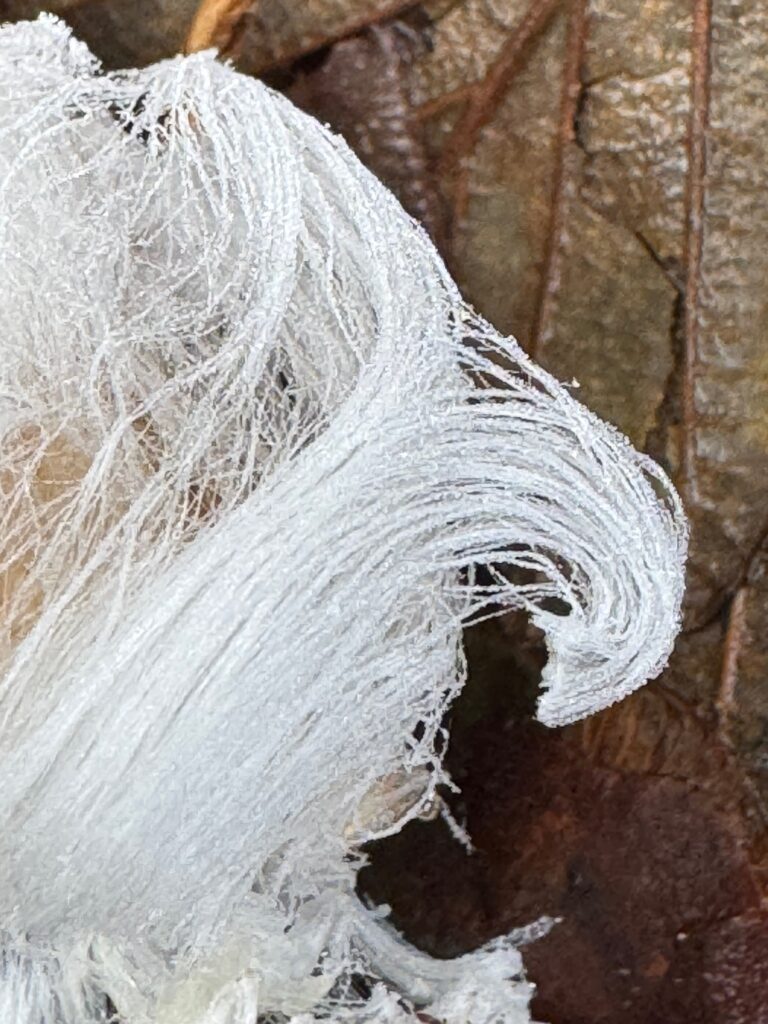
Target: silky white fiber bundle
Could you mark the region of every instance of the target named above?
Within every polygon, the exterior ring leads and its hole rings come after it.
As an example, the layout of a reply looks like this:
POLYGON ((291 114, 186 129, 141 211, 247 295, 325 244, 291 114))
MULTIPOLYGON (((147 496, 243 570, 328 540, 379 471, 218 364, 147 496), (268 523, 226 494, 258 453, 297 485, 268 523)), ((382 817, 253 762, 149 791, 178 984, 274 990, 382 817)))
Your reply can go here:
POLYGON ((255 1024, 256 1020, 398 1022, 420 1009, 450 1024, 527 1022, 529 994, 514 936, 455 961, 436 962, 410 948, 354 895, 358 842, 400 826, 424 807, 440 780, 441 717, 464 681, 463 624, 508 608, 524 608, 546 635, 549 654, 538 715, 549 725, 565 723, 619 699, 662 669, 678 629, 687 530, 677 497, 663 473, 466 307, 427 237, 339 140, 271 90, 202 54, 108 76, 61 22, 47 18, 0 29, 0 757, 0 1024, 255 1024))

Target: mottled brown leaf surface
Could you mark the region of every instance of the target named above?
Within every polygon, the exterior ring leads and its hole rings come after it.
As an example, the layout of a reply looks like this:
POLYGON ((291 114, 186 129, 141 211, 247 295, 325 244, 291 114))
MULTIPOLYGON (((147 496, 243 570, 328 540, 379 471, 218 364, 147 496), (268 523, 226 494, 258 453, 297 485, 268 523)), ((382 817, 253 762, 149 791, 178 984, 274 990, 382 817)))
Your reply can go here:
MULTIPOLYGON (((451 804, 473 835, 478 852, 469 858, 440 822, 417 824, 376 848, 360 884, 372 898, 392 903, 397 922, 415 941, 443 955, 454 954, 546 912, 564 921, 526 953, 530 972, 539 987, 535 1013, 556 1024, 768 1024, 768 843, 768 244, 768 0, 305 0, 223 4, 234 16, 213 22, 216 41, 244 70, 266 78, 339 132, 428 229, 472 303, 562 378, 579 380, 582 398, 668 466, 682 492, 694 527, 685 630, 664 677, 617 707, 567 730, 549 732, 531 721, 543 656, 540 638, 514 615, 477 628, 467 636, 472 678, 451 719, 450 766, 463 791, 451 804)), ((147 62, 180 50, 192 24, 198 0, 57 0, 58 8, 110 67, 147 62)), ((0 11, 17 18, 41 9, 27 0, 0 0, 0 11)))
POLYGON ((512 619, 488 628, 470 643, 473 682, 453 717, 452 766, 464 791, 454 810, 465 815, 479 852, 468 860, 439 824, 418 825, 376 850, 364 886, 372 897, 391 902, 402 928, 438 953, 455 953, 545 912, 563 916, 563 923, 529 951, 527 961, 540 990, 535 1012, 552 1022, 768 1022, 765 810, 768 796, 768 596, 764 547, 768 517, 768 373, 764 237, 768 95, 768 4, 609 0, 466 2, 421 4, 390 23, 336 44, 296 69, 287 89, 296 101, 335 126, 430 230, 472 302, 560 376, 579 380, 584 400, 668 465, 684 495, 694 528, 685 633, 663 678, 618 707, 556 735, 532 725, 523 705, 536 686, 536 647, 512 619))

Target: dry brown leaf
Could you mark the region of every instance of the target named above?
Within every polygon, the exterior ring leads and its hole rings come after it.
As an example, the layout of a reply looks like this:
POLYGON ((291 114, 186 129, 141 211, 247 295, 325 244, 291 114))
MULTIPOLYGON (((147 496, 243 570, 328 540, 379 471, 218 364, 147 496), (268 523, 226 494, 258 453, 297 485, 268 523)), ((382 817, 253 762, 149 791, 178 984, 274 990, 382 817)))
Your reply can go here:
MULTIPOLYGON (((299 104, 336 128, 428 229, 472 303, 560 377, 580 381, 582 398, 668 466, 683 492, 694 530, 685 633, 663 678, 610 711, 558 734, 545 733, 528 720, 543 655, 540 640, 512 616, 468 636, 473 680, 454 717, 451 765, 465 791, 453 810, 466 815, 480 852, 469 860, 440 824, 415 826, 377 849, 365 884, 373 895, 393 903, 402 928, 438 953, 456 953, 543 912, 562 913, 566 923, 528 951, 527 961, 541 989, 535 1012, 555 1024, 753 1024, 768 1019, 767 829, 768 808, 768 310, 765 188, 768 162, 768 0, 425 0, 419 4, 392 0, 260 0, 208 25, 206 35, 252 73, 266 73, 299 104)), ((58 0, 59 8, 109 66, 144 63, 180 50, 196 14, 197 0, 58 0)), ((21 17, 40 8, 28 0, 0 0, 8 16, 21 17)))
POLYGON ((541 912, 564 912, 572 922, 529 951, 528 962, 541 990, 538 1014, 551 1021, 742 1022, 768 1019, 768 994, 753 956, 740 963, 733 950, 766 944, 766 811, 768 801, 768 588, 765 582, 768 461, 768 398, 763 230, 766 133, 768 6, 756 0, 741 5, 618 0, 465 2, 425 4, 379 32, 417 40, 397 63, 397 95, 411 97, 403 116, 368 127, 368 114, 387 91, 371 53, 371 33, 332 47, 317 63, 300 69, 295 99, 339 128, 416 215, 421 207, 440 210, 440 230, 424 217, 468 296, 485 315, 508 330, 560 377, 579 379, 583 398, 668 466, 682 489, 694 528, 685 633, 663 678, 617 707, 553 739, 520 722, 519 696, 498 696, 504 684, 530 692, 533 679, 505 658, 511 639, 504 627, 470 646, 475 680, 453 721, 455 765, 466 771, 463 804, 480 855, 466 864, 437 826, 419 826, 374 853, 370 892, 396 905, 401 926, 439 953, 454 953, 541 912), (397 150, 421 153, 417 174, 387 158, 397 150), (736 877, 738 896, 725 908, 713 896, 736 877), (481 740, 461 729, 466 717, 479 722, 481 740), (568 882, 575 863, 589 890, 568 882), (541 769, 550 780, 542 796, 534 780, 541 769), (518 765, 514 744, 522 744, 529 759, 518 765), (490 672, 496 704, 487 708, 490 672), (500 719, 511 732, 499 743, 500 719))

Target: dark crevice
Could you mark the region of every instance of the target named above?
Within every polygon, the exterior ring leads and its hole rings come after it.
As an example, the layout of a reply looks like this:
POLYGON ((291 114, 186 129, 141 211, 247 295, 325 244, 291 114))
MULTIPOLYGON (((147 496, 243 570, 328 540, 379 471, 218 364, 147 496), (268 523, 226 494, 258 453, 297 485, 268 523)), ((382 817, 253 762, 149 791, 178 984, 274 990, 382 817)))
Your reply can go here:
POLYGON ((651 242, 641 231, 637 230, 635 236, 654 262, 662 271, 676 291, 682 295, 685 286, 683 270, 678 259, 674 256, 664 256, 653 246, 651 242))
POLYGON ((588 150, 584 136, 585 115, 589 96, 590 84, 585 81, 582 76, 583 69, 580 70, 580 85, 574 109, 572 132, 572 139, 577 148, 581 150, 587 156, 591 155, 588 150))
POLYGON ((655 420, 646 438, 645 449, 665 470, 670 476, 674 476, 674 469, 670 461, 670 435, 673 429, 678 428, 681 423, 682 413, 680 399, 683 376, 685 372, 684 329, 684 309, 685 301, 683 292, 679 288, 675 295, 669 331, 669 341, 672 358, 672 364, 665 386, 662 398, 656 409, 655 420))
MULTIPOLYGON (((693 624, 686 627, 682 630, 682 635, 688 636, 700 634, 720 621, 724 631, 731 605, 738 591, 745 586, 749 586, 760 560, 766 552, 768 544, 768 521, 758 533, 755 542, 744 560, 743 569, 726 591, 721 591, 714 595, 713 602, 703 616, 693 624)), ((651 451, 655 458, 659 458, 651 451)))

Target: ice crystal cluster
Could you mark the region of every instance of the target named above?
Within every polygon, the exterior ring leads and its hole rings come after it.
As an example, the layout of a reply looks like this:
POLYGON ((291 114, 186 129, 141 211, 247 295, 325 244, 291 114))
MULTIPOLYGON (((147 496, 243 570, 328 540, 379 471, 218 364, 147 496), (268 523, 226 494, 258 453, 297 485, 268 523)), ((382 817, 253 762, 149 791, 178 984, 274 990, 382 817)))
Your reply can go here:
POLYGON ((414 950, 354 894, 360 842, 380 828, 370 806, 413 782, 413 797, 388 812, 390 830, 418 811, 440 783, 441 718, 463 682, 462 627, 506 608, 524 609, 546 635, 548 654, 538 715, 549 725, 563 724, 617 700, 661 670, 678 626, 686 532, 678 501, 663 473, 466 306, 427 237, 339 139, 264 86, 203 54, 109 75, 59 21, 45 18, 0 29, 0 761, 0 1022, 6 1024, 254 1024, 255 1020, 405 1022, 419 1009, 450 1024, 527 1021, 529 993, 514 935, 454 961, 435 961, 414 950))

